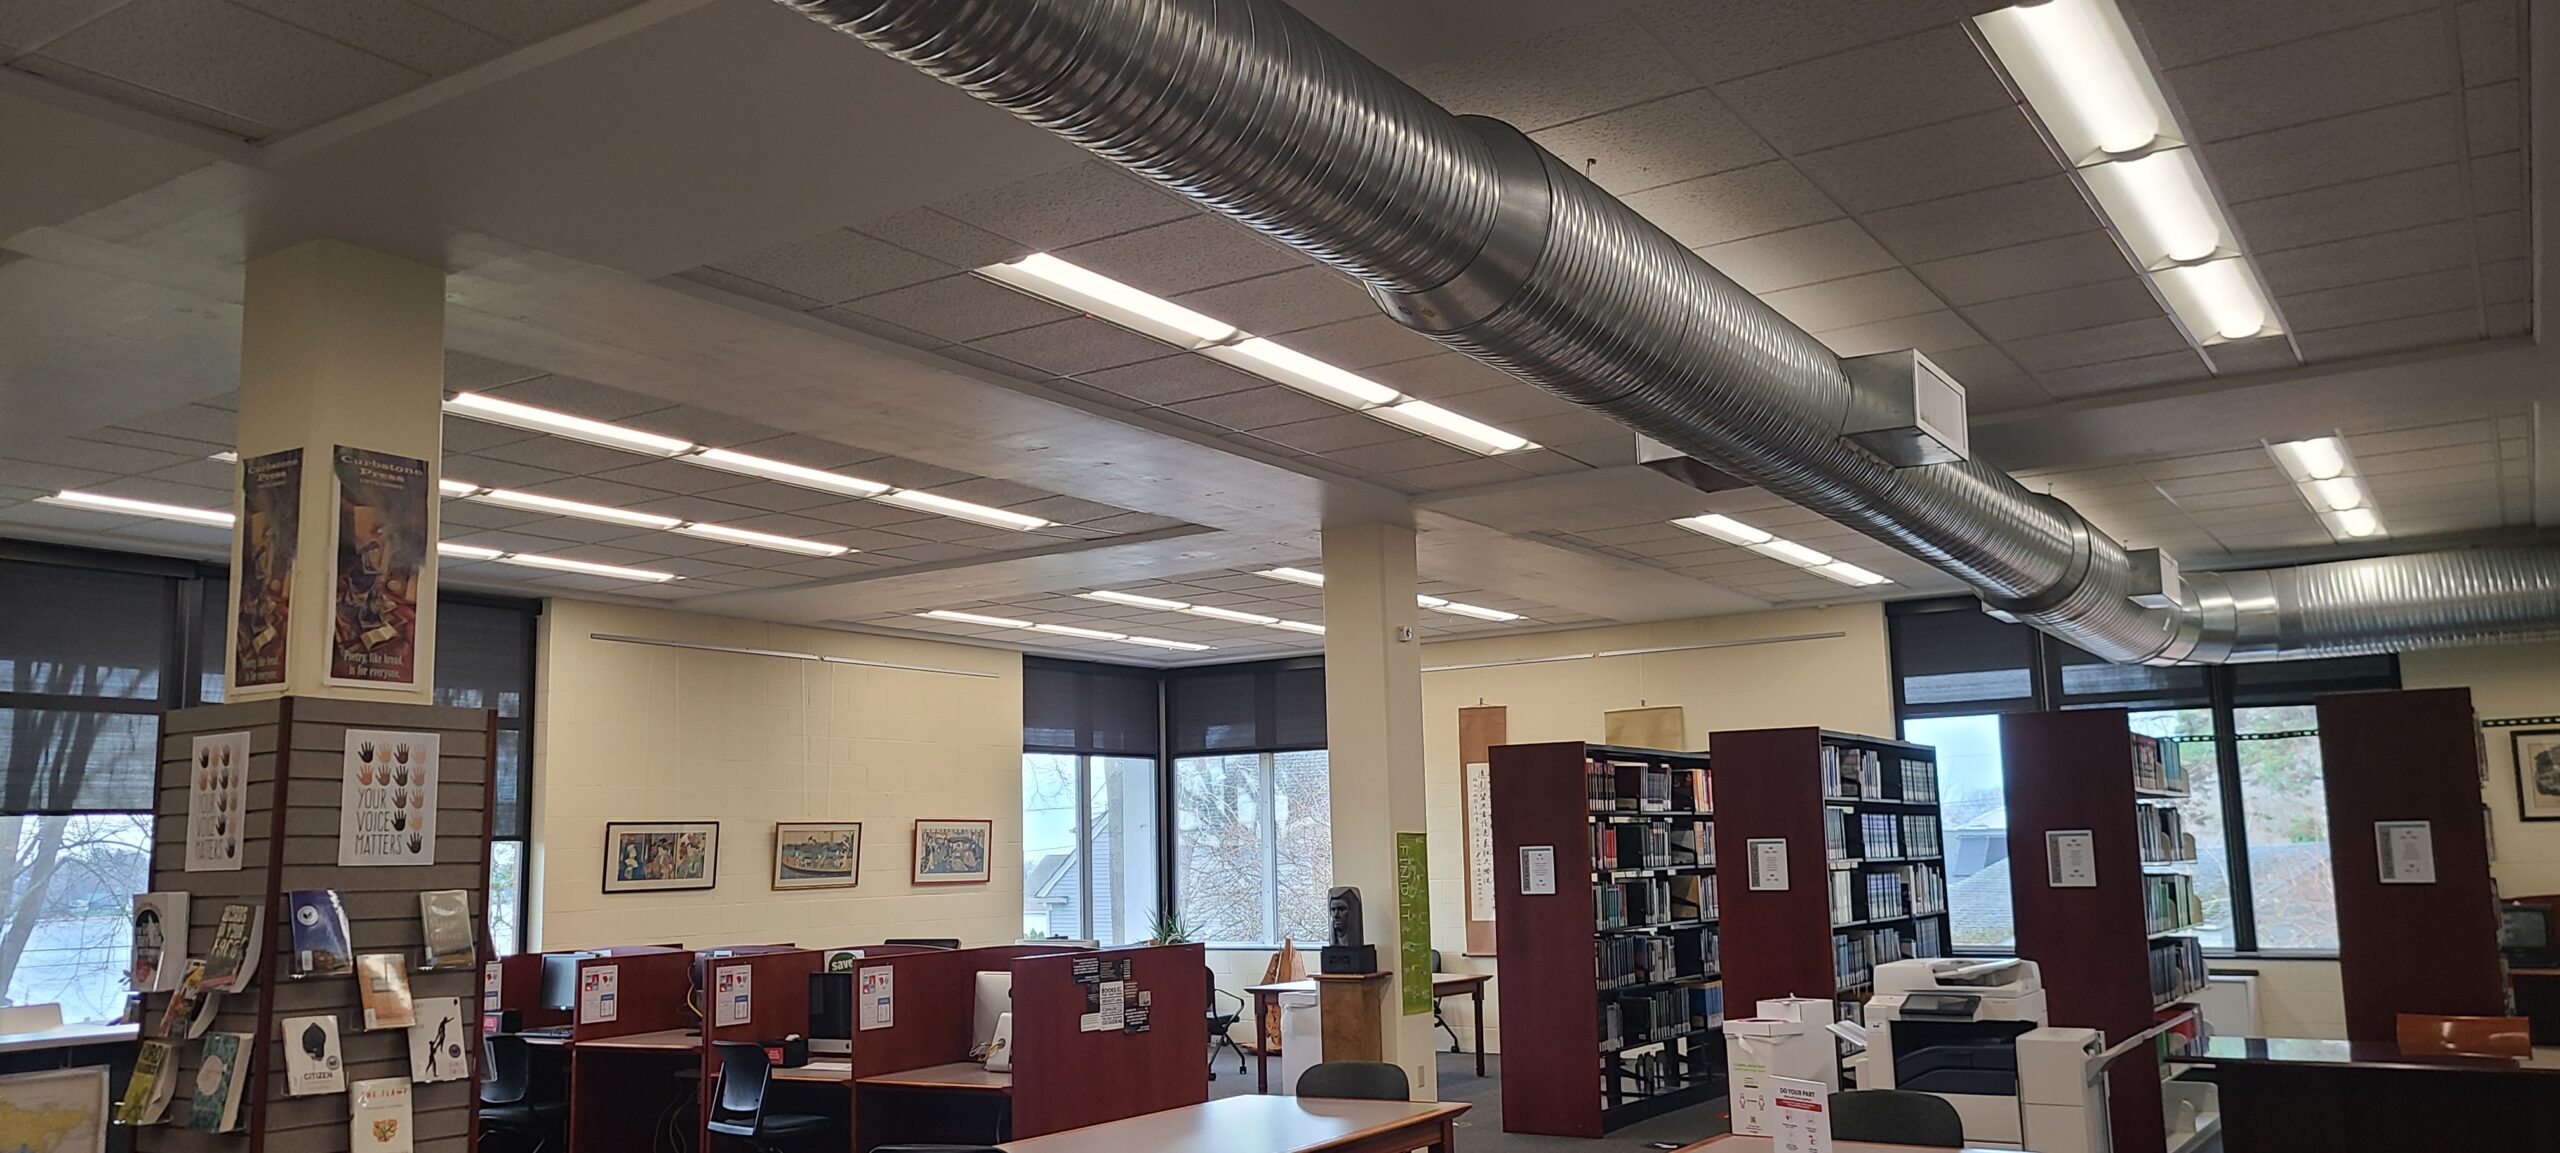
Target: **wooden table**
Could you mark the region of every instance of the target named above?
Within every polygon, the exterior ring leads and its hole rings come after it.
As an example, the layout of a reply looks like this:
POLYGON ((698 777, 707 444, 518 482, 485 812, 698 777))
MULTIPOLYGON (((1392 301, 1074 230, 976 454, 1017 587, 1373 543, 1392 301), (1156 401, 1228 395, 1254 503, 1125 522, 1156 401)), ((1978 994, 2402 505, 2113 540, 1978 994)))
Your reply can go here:
MULTIPOLYGON (((1678 1153, 1772 1153, 1775 1147, 1772 1138, 1734 1135, 1723 1135, 1685 1147, 1678 1153)), ((1917 1146, 1847 1141, 1838 1141, 1832 1147, 1835 1153, 1895 1153, 1926 1148, 1917 1146)), ((1991 1153, 1991 1150, 1967 1149, 1956 1153, 1991 1153)), ((1935 1148, 1932 1153, 1950 1153, 1942 1148, 1935 1148)))
POLYGON ((987 1071, 981 1064, 963 1061, 863 1077, 853 1081, 853 1127, 856 1153, 884 1144, 990 1144, 1010 1133, 1012 1073, 987 1071))
POLYGON ((849 1059, 833 1060, 814 1060, 798 1067, 776 1067, 771 1075, 774 1080, 807 1083, 848 1084, 852 1081, 849 1059))
POLYGON ((1211 1153, 1400 1153, 1420 1149, 1451 1153, 1454 1149, 1453 1121, 1470 1107, 1459 1103, 1394 1102, 1244 1095, 1003 1144, 1008 1153, 1211 1153))
POLYGON ((858 1085, 891 1088, 991 1092, 1010 1092, 1013 1076, 1008 1072, 991 1072, 975 1062, 963 1061, 865 1077, 858 1080, 858 1085))
POLYGON ((2412 1149, 2538 1151, 2560 1150, 2560 1049, 2536 1047, 2526 1059, 2494 1059, 2406 1053, 2390 1042, 2215 1036, 2170 1054, 2168 1065, 2206 1072, 2218 1088, 2223 1140, 2229 1149, 2318 1149, 2331 1153, 2394 1153, 2412 1149))
POLYGON ((574 1045, 584 1048, 669 1052, 698 1051, 703 1048, 703 1036, 698 1032, 681 1029, 675 1029, 577 1040, 574 1045))
MULTIPOLYGON (((1253 999, 1254 1043, 1252 1047, 1257 1059, 1257 1092, 1268 1093, 1268 1057, 1278 1049, 1278 1039, 1268 1033, 1270 1010, 1280 992, 1317 992, 1317 983, 1311 978, 1305 980, 1255 985, 1246 989, 1253 999)), ((1485 1076, 1484 1025, 1484 990, 1493 975, 1484 973, 1435 973, 1431 982, 1435 1004, 1441 997, 1465 994, 1471 998, 1474 1036, 1475 1072, 1480 1077, 1485 1076)))

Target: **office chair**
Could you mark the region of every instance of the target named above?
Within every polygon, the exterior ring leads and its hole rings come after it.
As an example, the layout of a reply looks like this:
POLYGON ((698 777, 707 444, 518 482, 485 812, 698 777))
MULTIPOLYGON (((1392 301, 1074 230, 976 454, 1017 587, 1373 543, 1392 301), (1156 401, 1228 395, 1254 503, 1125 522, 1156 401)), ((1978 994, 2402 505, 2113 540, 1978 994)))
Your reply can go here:
MULTIPOLYGON (((1450 1041, 1449 1052, 1453 1054, 1463 1052, 1460 1037, 1442 1013, 1442 1000, 1436 993, 1432 999, 1434 1025, 1448 1034, 1450 1041)), ((1433 949, 1429 951, 1430 972, 1436 975, 1444 972, 1441 950, 1433 949)))
POLYGON ((1325 1061, 1309 1067, 1302 1072, 1295 1091, 1299 1097, 1410 1101, 1410 1083, 1402 1068, 1390 1063, 1363 1061, 1325 1061))
POLYGON ((766 1113, 764 1106, 772 1067, 762 1046, 744 1042, 715 1042, 713 1046, 719 1062, 719 1077, 712 1112, 704 1127, 711 1132, 737 1137, 757 1153, 779 1153, 792 1143, 823 1134, 832 1127, 829 1119, 818 1115, 766 1113))
POLYGON ((2522 1058, 2531 1056, 2530 1022, 2528 1018, 2496 1016, 2446 1016, 2402 1013, 2396 1016, 2397 1043, 2405 1055, 2449 1055, 2500 1058, 2522 1058))
POLYGON ((1243 998, 1219 989, 1214 971, 1206 966, 1208 998, 1206 1009, 1206 1020, 1210 1044, 1208 1079, 1214 1081, 1217 1047, 1222 1043, 1238 1057, 1240 1076, 1247 1070, 1246 1056, 1233 1039, 1231 1029, 1241 1018, 1245 1010, 1243 998), (1236 1004, 1233 1010, 1222 1010, 1219 1000, 1222 996, 1236 1004))
POLYGON ((483 1038, 482 1076, 478 1086, 479 1112, 482 1137, 500 1136, 528 1142, 529 1153, 538 1153, 552 1145, 552 1137, 566 1117, 565 1103, 530 1101, 531 1069, 529 1045, 519 1036, 502 1034, 483 1038))
POLYGON ((1932 1094, 1904 1090, 1874 1089, 1835 1092, 1829 1097, 1834 1140, 1949 1148, 1964 1147, 1962 1120, 1952 1104, 1932 1094))

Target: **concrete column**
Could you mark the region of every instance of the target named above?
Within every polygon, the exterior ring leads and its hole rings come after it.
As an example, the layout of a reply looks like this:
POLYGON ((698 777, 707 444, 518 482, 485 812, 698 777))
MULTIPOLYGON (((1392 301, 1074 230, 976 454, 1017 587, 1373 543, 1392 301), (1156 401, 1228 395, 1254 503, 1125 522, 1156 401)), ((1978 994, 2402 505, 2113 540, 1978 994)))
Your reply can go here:
MULTIPOLYGON (((1356 886, 1362 893, 1366 940, 1376 945, 1380 967, 1397 975, 1387 994, 1382 1059, 1405 1067, 1418 1100, 1438 1099, 1429 1009, 1417 1014, 1402 1013, 1403 939, 1398 913, 1398 833, 1421 834, 1427 831, 1414 529, 1402 526, 1370 524, 1325 529, 1321 535, 1325 578, 1326 678, 1334 884, 1356 886)), ((1423 922, 1408 926, 1428 949, 1427 898, 1423 922)), ((1427 990, 1427 964, 1412 976, 1427 990)))
POLYGON ((255 259, 246 269, 238 437, 244 479, 232 557, 231 700, 284 694, 423 704, 432 702, 441 445, 443 270, 334 241, 313 241, 255 259), (341 513, 338 479, 342 446, 370 455, 345 466, 364 478, 349 523, 352 555, 361 554, 348 580, 333 582, 341 513), (257 487, 280 473, 251 467, 270 454, 300 450, 298 501, 286 487, 257 487), (244 638, 241 597, 269 605, 278 598, 254 596, 261 573, 286 595, 282 620, 261 612, 244 638), (244 640, 268 670, 281 652, 283 681, 260 685, 241 675, 244 640), (334 664, 342 599, 355 637, 346 660, 334 664), (413 499, 381 499, 384 487, 405 492, 424 484, 423 515, 413 499), (424 462, 422 479, 385 457, 424 462), (389 573, 372 570, 385 557, 394 562, 389 573), (419 557, 412 573, 402 557, 419 557))

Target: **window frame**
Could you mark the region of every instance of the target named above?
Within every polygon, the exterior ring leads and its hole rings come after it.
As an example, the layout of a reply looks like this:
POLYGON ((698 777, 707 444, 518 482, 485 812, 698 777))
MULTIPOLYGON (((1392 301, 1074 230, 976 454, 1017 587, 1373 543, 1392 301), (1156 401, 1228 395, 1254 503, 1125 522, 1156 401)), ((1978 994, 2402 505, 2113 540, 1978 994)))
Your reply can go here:
POLYGON ((1257 758, 1257 825, 1263 883, 1260 887, 1263 928, 1272 939, 1260 942, 1202 941, 1203 946, 1214 951, 1270 951, 1279 948, 1281 937, 1287 936, 1280 924, 1280 828, 1277 808, 1279 757, 1290 754, 1324 753, 1330 766, 1330 743, 1322 745, 1293 744, 1273 747, 1205 750, 1162 759, 1165 770, 1163 789, 1166 812, 1161 825, 1166 831, 1160 839, 1170 863, 1160 876, 1161 900, 1170 902, 1179 900, 1179 854, 1175 846, 1180 836, 1174 767, 1181 761, 1251 756, 1257 758))
MULTIPOLYGON (((487 874, 494 869, 498 843, 517 845, 516 860, 519 873, 513 921, 517 954, 534 950, 536 929, 529 915, 535 886, 533 845, 539 824, 537 811, 535 723, 539 695, 541 618, 546 605, 538 599, 438 589, 437 598, 440 614, 444 605, 459 604, 520 613, 524 627, 525 683, 520 717, 510 718, 492 706, 497 731, 518 733, 517 801, 524 827, 521 836, 501 835, 494 826, 497 764, 491 760, 488 817, 490 823, 484 867, 484 896, 495 888, 487 874)), ((493 954, 508 955, 499 946, 492 931, 490 945, 493 954)), ((484 907, 484 923, 494 922, 494 908, 484 907)))
MULTIPOLYGON (((2230 863, 2231 914, 2234 948, 2207 950, 2212 956, 2281 959, 2335 959, 2336 950, 2263 949, 2258 943, 2254 883, 2249 873, 2249 847, 2236 719, 2237 708, 2310 705, 2320 693, 2401 688, 2398 656, 2387 656, 2374 673, 2337 677, 2267 678, 2242 690, 2243 669, 2268 669, 2282 665, 2209 665, 2200 688, 2077 694, 2063 691, 2067 643, 2024 625, 1984 618, 1993 626, 2026 632, 2031 697, 1913 704, 1906 699, 1905 657, 1894 622, 1905 617, 1946 612, 1982 613, 1979 602, 1966 596, 1894 602, 1886 605, 1888 650, 1898 737, 1913 719, 2120 706, 2129 710, 2210 709, 2213 719, 2213 768, 2220 788, 2226 858, 2230 863)), ((1982 953, 1980 949, 1955 948, 1956 953, 1982 953)))

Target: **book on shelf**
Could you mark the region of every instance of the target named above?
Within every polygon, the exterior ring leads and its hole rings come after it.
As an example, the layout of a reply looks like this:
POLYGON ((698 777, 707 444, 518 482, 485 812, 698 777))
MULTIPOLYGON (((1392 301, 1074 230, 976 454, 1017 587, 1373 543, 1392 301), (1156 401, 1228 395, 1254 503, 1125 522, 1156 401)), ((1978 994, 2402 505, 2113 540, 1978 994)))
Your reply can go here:
POLYGON ((425 946, 425 969, 469 968, 477 963, 475 936, 471 918, 469 894, 464 889, 421 891, 419 898, 425 946))
POLYGON ((333 1014, 282 1018, 279 1029, 284 1054, 285 1092, 290 1096, 308 1096, 345 1092, 343 1057, 337 1018, 333 1014))
POLYGON ((407 1029, 412 1081, 422 1083, 460 1080, 472 1075, 466 1047, 477 1042, 472 1030, 466 1026, 460 999, 455 997, 430 997, 416 1000, 416 1022, 407 1029))
POLYGON ((1821 751, 1824 794, 1836 798, 1879 798, 1883 796, 1881 758, 1875 750, 1828 744, 1824 744, 1821 751))
POLYGON ((1671 770, 1651 763, 1611 764, 1614 781, 1613 810, 1624 812, 1671 812, 1671 770))
POLYGON ((1602 761, 1586 761, 1584 767, 1587 805, 1592 812, 1611 812, 1617 809, 1617 778, 1612 766, 1602 761))
POLYGON ((1899 815, 1887 813, 1863 813, 1859 815, 1859 845, 1855 855, 1865 860, 1892 860, 1906 856, 1902 842, 1902 822, 1899 815))
POLYGON ((204 987, 218 991, 235 991, 246 987, 254 978, 262 948, 265 906, 253 903, 228 903, 223 907, 205 958, 204 987))
POLYGON ((1701 1030, 1720 1030, 1725 1022, 1724 992, 1719 981, 1689 987, 1691 1021, 1694 1028, 1701 1030))
POLYGON ((354 1081, 349 1088, 351 1153, 413 1153, 411 1090, 410 1079, 394 1077, 354 1081))
POLYGON ((2138 733, 2131 734, 2135 781, 2138 789, 2157 794, 2182 795, 2188 793, 2188 781, 2181 762, 2180 743, 2174 739, 2161 739, 2138 733))
POLYGON ((2201 941, 2194 936, 2177 936, 2152 940, 2149 944, 2150 978, 2154 1005, 2160 1005, 2183 999, 2203 990, 2207 986, 2208 972, 2201 941))
POLYGON ((1843 994, 1872 988, 1874 967, 1883 962, 1902 959, 1907 955, 1905 935, 1899 927, 1871 927, 1845 930, 1834 935, 1836 989, 1843 994))
POLYGON ((1848 808, 1826 807, 1824 812, 1826 859, 1830 861, 1844 861, 1854 858, 1854 850, 1849 837, 1849 822, 1853 814, 1848 808))
POLYGON ((175 891, 140 893, 134 897, 130 980, 133 992, 162 992, 174 990, 184 975, 189 921, 189 893, 175 891))
POLYGON ((2146 932, 2152 934, 2170 933, 2194 928, 2201 920, 2201 906, 2196 896, 2193 877, 2180 873, 2148 873, 2140 877, 2145 905, 2146 932))
POLYGON ((2146 863, 2174 863, 2195 861, 2196 857, 2196 839, 2186 830, 2184 813, 2174 806, 2163 804, 2136 805, 2136 829, 2141 858, 2146 863))
POLYGON ((1712 867, 1716 862, 1711 821, 1706 819, 1674 820, 1667 828, 1670 855, 1669 864, 1676 867, 1712 867))
POLYGON ((1948 956, 1945 918, 1933 916, 1921 916, 1913 924, 1912 956, 1920 958, 1935 958, 1948 956))
POLYGON ((293 978, 346 976, 354 970, 350 928, 342 896, 334 889, 290 890, 286 895, 292 942, 293 978))
POLYGON ((1934 803, 1938 802, 1936 767, 1933 762, 1921 758, 1904 757, 1897 759, 1898 795, 1901 800, 1923 803, 1934 803))
POLYGON ((1674 812, 1709 814, 1713 809, 1712 780, 1709 770, 1694 768, 1676 768, 1670 770, 1671 808, 1674 812))
POLYGON ((1903 856, 1918 859, 1943 857, 1942 835, 1939 818, 1935 813, 1900 814, 1900 841, 1903 856))
POLYGON ((194 1080, 188 1128, 208 1132, 227 1132, 239 1127, 244 1120, 240 1106, 251 1077, 244 1065, 253 1055, 257 1039, 245 1034, 218 1031, 205 1033, 201 1060, 194 1080))
POLYGON ((1669 877, 1670 920, 1676 921, 1712 921, 1719 917, 1716 889, 1712 878, 1701 874, 1685 874, 1669 877))
POLYGON ((160 1124, 164 1121, 179 1078, 175 1045, 165 1041, 145 1038, 140 1044, 126 1093, 117 1106, 113 1119, 114 1124, 132 1126, 160 1124))
POLYGON ((153 1034, 162 1037, 193 1036, 184 1030, 201 998, 218 997, 218 993, 206 989, 203 982, 206 966, 202 959, 186 961, 183 975, 175 987, 153 1034))
POLYGON ((1848 924, 1859 920, 1855 905, 1855 874, 1848 870, 1832 870, 1828 872, 1829 884, 1829 905, 1832 924, 1836 926, 1848 924))
POLYGON ((367 1030, 408 1027, 416 1022, 415 1011, 403 956, 395 953, 361 954, 357 959, 357 977, 364 1026, 367 1030))

